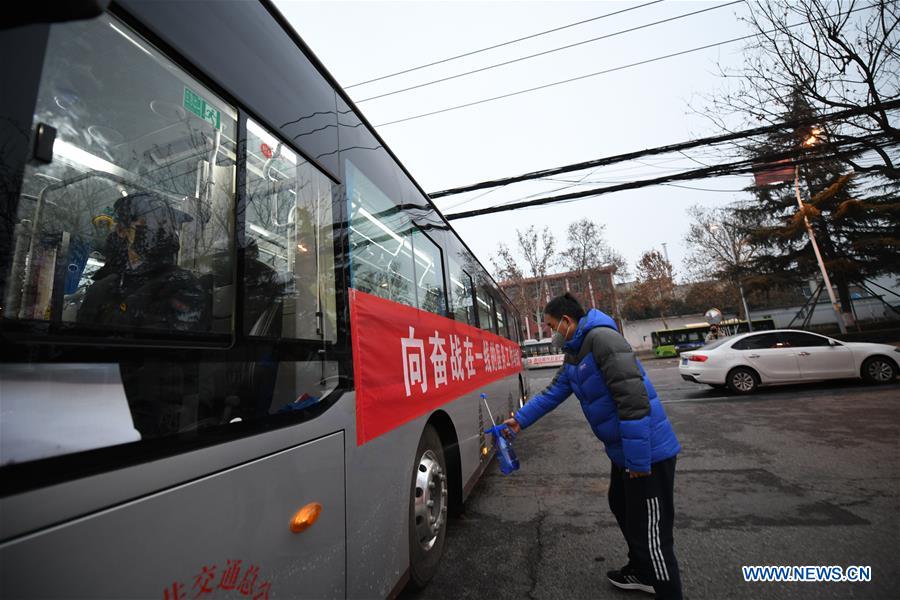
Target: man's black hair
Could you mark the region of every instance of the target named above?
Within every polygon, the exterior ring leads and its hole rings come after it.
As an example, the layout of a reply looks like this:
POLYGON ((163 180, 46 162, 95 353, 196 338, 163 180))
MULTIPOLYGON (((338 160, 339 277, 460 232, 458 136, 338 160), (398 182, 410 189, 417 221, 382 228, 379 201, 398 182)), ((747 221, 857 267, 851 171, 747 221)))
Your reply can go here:
POLYGON ((577 322, 586 314, 578 300, 570 293, 567 292, 565 294, 556 297, 549 301, 544 310, 544 313, 553 317, 558 320, 564 316, 568 316, 577 322))

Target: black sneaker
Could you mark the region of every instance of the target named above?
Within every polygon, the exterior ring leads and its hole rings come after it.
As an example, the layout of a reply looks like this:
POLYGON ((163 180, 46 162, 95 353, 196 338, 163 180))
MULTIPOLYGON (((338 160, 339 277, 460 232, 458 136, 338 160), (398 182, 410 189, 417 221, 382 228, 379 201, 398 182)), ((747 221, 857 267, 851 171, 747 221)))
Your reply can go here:
POLYGON ((621 589, 628 590, 637 590, 652 594, 656 593, 653 586, 644 580, 642 580, 636 571, 631 565, 627 565, 619 570, 611 570, 607 572, 607 577, 611 584, 621 589))

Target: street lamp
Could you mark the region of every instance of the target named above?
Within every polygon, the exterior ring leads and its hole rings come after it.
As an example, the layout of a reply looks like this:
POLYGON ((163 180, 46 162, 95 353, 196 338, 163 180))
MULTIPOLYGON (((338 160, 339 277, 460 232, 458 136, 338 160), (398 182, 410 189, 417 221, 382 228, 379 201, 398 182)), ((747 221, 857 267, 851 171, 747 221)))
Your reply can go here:
POLYGON ((802 143, 801 145, 806 148, 811 148, 822 141, 824 132, 822 129, 816 126, 814 126, 810 129, 809 133, 802 143))
MULTIPOLYGON (((795 163, 795 192, 798 206, 803 218, 823 279, 824 285, 828 293, 840 331, 844 335, 847 331, 840 305, 835 295, 817 243, 814 231, 806 215, 799 188, 799 163, 795 163)), ((824 132, 821 128, 813 126, 800 146, 810 149, 822 141, 824 132)))

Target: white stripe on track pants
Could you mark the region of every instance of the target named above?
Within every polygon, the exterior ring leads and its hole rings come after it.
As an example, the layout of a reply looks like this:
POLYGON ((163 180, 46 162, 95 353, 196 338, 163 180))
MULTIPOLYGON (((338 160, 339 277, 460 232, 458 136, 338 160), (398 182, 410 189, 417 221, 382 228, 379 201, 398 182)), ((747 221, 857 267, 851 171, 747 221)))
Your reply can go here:
POLYGON ((625 469, 612 463, 609 492, 609 505, 628 544, 629 561, 645 581, 653 584, 658 600, 682 599, 680 574, 674 552, 673 535, 674 507, 673 502, 674 480, 676 457, 651 464, 651 475, 630 479, 625 469))

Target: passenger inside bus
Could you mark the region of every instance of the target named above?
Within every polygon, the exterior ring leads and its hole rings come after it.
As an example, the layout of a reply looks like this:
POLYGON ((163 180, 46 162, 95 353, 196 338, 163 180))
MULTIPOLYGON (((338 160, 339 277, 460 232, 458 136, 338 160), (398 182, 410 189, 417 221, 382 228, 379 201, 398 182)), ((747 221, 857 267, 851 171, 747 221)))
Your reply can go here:
MULTIPOLYGON (((105 371, 99 363, 78 364, 86 374, 96 371, 97 384, 79 383, 78 391, 38 401, 32 390, 43 385, 40 373, 14 373, 23 410, 2 420, 29 439, 46 441, 12 457, 16 461, 136 440, 136 429, 144 439, 207 429, 308 406, 337 386, 338 362, 325 356, 323 346, 337 340, 332 181, 315 166, 254 121, 248 118, 243 212, 237 221, 237 109, 176 65, 126 25, 107 14, 96 20, 80 21, 51 32, 35 110, 35 127, 51 133, 51 153, 27 165, 14 218, 13 242, 0 301, 2 316, 39 335, 70 336, 85 351, 68 355, 76 362, 93 360, 92 353, 118 363, 105 371), (76 431, 64 427, 72 412, 83 417, 76 431), (242 258, 243 277, 236 281, 237 259, 242 258)), ((5 412, 12 387, 1 364, 5 412)))
POLYGON ((135 193, 121 198, 114 204, 115 228, 107 237, 105 250, 108 254, 106 264, 94 274, 94 283, 88 287, 76 319, 82 323, 170 329, 180 331, 209 330, 210 296, 197 276, 177 264, 180 241, 179 231, 182 225, 193 220, 191 216, 173 207, 170 202, 161 196, 149 193, 135 193))

